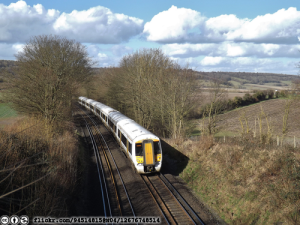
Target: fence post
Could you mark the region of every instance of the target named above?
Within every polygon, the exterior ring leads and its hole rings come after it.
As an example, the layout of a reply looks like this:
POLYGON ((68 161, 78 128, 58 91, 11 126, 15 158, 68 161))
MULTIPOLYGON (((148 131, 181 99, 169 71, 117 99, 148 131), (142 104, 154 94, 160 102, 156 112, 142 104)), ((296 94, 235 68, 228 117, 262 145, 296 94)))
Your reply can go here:
POLYGON ((279 136, 277 134, 277 146, 279 146, 279 136))
POLYGON ((296 148, 296 144, 295 135, 294 138, 294 148, 296 148))
POLYGON ((255 125, 254 138, 256 138, 256 117, 255 120, 255 125))

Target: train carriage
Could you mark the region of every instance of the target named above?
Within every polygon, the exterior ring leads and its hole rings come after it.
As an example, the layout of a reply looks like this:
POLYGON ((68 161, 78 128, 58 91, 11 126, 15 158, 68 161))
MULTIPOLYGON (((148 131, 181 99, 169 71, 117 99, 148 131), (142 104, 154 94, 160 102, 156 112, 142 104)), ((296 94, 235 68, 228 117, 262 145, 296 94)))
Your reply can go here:
POLYGON ((83 106, 85 106, 85 101, 86 103, 87 98, 83 97, 79 97, 79 103, 83 106))
POLYGON ((159 172, 161 168, 162 164, 162 151, 161 146, 160 139, 149 131, 131 119, 122 114, 118 111, 110 107, 96 101, 82 97, 80 97, 79 102, 95 114, 100 117, 103 122, 114 135, 122 148, 126 153, 130 159, 134 167, 138 173, 148 173, 159 172))

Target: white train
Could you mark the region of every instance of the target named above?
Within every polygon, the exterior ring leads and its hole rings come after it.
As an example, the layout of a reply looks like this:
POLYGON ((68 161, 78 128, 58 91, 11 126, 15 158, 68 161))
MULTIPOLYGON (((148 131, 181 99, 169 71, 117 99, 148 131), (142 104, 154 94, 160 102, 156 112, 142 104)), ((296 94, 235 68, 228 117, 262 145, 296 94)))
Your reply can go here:
POLYGON ((127 117, 116 110, 99 102, 83 97, 79 97, 79 104, 80 104, 92 112, 101 119, 105 126, 112 132, 119 143, 120 146, 130 159, 134 167, 138 173, 143 174, 159 172, 161 170, 162 162, 162 150, 160 140, 157 136, 153 134, 137 123, 133 120, 127 117))

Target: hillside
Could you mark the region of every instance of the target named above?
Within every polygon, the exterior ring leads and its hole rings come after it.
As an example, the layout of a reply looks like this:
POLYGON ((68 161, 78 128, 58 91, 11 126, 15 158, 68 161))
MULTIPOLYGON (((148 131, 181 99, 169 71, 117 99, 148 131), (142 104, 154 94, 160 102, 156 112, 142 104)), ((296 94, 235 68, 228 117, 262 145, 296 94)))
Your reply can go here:
POLYGON ((16 61, 8 60, 0 60, 0 92, 2 88, 3 90, 4 88, 5 79, 4 76, 6 74, 13 74, 13 67, 15 67, 17 63, 16 61))
POLYGON ((280 87, 286 88, 290 85, 293 80, 299 79, 299 76, 293 75, 280 74, 268 73, 262 73, 240 72, 195 72, 199 77, 199 79, 204 81, 204 86, 209 86, 208 81, 212 79, 216 79, 222 81, 223 84, 233 88, 246 89, 259 89, 276 88, 280 89, 280 87))
MULTIPOLYGON (((225 133, 231 132, 236 134, 240 134, 242 130, 240 119, 242 119, 243 123, 244 129, 246 129, 245 119, 246 117, 251 132, 255 132, 255 118, 256 120, 256 133, 259 134, 259 127, 258 118, 263 110, 266 116, 262 116, 262 128, 263 133, 267 133, 268 128, 266 118, 267 117, 270 126, 274 137, 277 135, 282 135, 283 118, 287 101, 286 99, 276 99, 272 100, 269 100, 256 104, 234 110, 218 116, 217 126, 219 126, 221 132, 225 133)), ((291 137, 295 136, 300 138, 300 117, 299 119, 300 111, 300 102, 296 101, 291 104, 287 122, 287 137, 291 137)))

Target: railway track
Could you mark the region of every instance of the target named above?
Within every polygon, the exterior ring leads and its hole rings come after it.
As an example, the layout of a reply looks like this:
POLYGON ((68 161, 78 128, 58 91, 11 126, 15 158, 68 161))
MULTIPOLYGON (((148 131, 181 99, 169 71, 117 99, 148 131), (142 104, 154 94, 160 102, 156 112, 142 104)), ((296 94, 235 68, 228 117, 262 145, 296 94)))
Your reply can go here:
POLYGON ((95 121, 91 115, 87 114, 83 109, 79 108, 83 113, 82 117, 84 120, 88 133, 90 137, 93 148, 97 166, 99 181, 101 189, 101 196, 103 203, 103 216, 107 217, 118 216, 136 216, 134 211, 129 197, 124 183, 113 156, 95 121), (120 184, 122 185, 117 185, 117 183, 120 184), (124 188, 119 188, 121 186, 124 188))
MULTIPOLYGON (((162 224, 204 224, 203 222, 170 182, 168 180, 162 173, 161 174, 149 175, 142 175, 140 176, 144 184, 146 185, 148 190, 161 214, 161 218, 162 224)), ((101 147, 103 155, 98 157, 102 159, 111 158, 109 161, 113 162, 115 170, 119 170, 117 166, 110 151, 105 139, 115 140, 108 129, 104 126, 107 131, 104 136, 101 133, 96 122, 96 116, 95 119, 84 111, 86 116, 89 121, 85 120, 89 125, 91 130, 92 135, 94 135, 94 139, 98 139, 98 142, 95 140, 96 145, 101 147), (107 151, 110 154, 106 154, 107 151)), ((122 184, 124 188, 123 197, 125 192, 132 212, 132 214, 123 214, 121 209, 120 214, 114 213, 107 216, 135 216, 134 211, 124 184, 122 180, 122 184)), ((112 203, 110 208, 123 208, 112 203)), ((110 174, 111 178, 106 178, 109 180, 114 180, 110 174)), ((118 172, 120 179, 123 180, 119 172, 118 172)), ((118 192, 116 190, 116 196, 118 196, 118 192)), ((106 171, 107 177, 109 175, 106 171)), ((109 196, 113 196, 110 193, 109 196)))
POLYGON ((153 175, 141 175, 141 177, 148 188, 154 200, 157 204, 159 208, 161 213, 167 224, 204 224, 203 222, 193 210, 177 191, 175 188, 167 179, 163 174, 157 174, 153 175))

